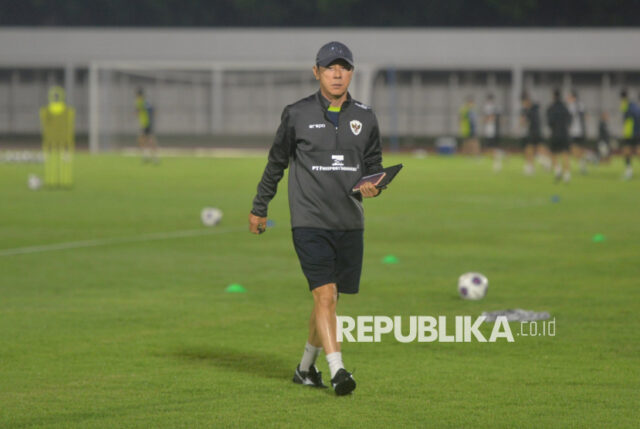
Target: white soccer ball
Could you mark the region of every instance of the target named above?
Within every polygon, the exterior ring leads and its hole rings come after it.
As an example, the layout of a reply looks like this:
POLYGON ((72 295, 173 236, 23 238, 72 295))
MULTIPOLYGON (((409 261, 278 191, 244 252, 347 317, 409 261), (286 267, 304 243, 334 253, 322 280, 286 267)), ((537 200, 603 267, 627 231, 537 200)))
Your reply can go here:
POLYGON ((42 186, 42 180, 38 176, 34 174, 30 174, 28 178, 28 188, 32 190, 37 190, 41 188, 42 186))
POLYGON ((461 297, 468 300, 477 300, 481 299, 486 295, 488 287, 488 281, 487 277, 480 273, 470 272, 460 276, 458 282, 458 290, 461 297))
POLYGON ((201 220, 204 226, 211 227, 217 225, 222 220, 223 214, 221 210, 217 208, 206 207, 202 210, 201 215, 201 220))

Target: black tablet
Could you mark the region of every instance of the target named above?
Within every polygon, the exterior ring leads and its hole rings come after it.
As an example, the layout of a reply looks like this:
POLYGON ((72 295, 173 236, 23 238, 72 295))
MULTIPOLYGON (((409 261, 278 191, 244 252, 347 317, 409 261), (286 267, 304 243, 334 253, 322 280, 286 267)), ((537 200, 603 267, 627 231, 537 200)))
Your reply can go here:
POLYGON ((368 183, 373 183, 376 187, 380 189, 384 189, 393 179, 403 167, 402 163, 390 167, 384 168, 382 172, 377 173, 360 178, 352 187, 352 194, 356 194, 359 193, 359 189, 363 184, 368 183))

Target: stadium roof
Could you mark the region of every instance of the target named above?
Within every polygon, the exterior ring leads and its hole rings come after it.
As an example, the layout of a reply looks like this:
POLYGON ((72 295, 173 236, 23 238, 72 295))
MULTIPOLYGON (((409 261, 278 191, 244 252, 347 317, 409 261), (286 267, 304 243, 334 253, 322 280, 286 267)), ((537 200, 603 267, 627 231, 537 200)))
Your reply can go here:
POLYGON ((68 65, 85 66, 94 61, 197 62, 252 64, 312 64, 317 50, 321 44, 331 40, 341 40, 353 49, 356 64, 378 67, 394 66, 406 68, 457 68, 508 69, 519 67, 528 69, 561 70, 615 70, 640 69, 640 56, 635 55, 634 47, 640 46, 640 30, 630 29, 409 29, 378 28, 358 29, 329 28, 319 29, 271 29, 267 28, 225 29, 33 28, 0 28, 0 67, 47 67, 68 65))

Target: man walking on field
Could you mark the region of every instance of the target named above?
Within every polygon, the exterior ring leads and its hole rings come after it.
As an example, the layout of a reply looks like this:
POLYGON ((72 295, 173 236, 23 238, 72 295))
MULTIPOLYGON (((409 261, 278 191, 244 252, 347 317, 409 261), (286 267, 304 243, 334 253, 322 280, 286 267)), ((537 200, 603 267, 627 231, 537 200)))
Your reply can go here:
POLYGON ((314 304, 309 323, 309 333, 302 358, 294 373, 293 382, 316 387, 326 387, 314 362, 323 348, 331 373, 331 383, 337 395, 347 395, 357 387, 351 373, 345 370, 336 333, 336 307, 339 293, 358 294, 362 264, 364 220, 362 198, 376 197, 380 191, 371 183, 362 186, 358 195, 351 195, 351 187, 363 176, 382 171, 382 160, 379 131, 376 117, 370 107, 353 100, 348 92, 354 69, 353 56, 348 47, 339 42, 330 42, 321 47, 317 54, 313 72, 320 85, 318 92, 284 108, 281 120, 249 217, 249 230, 256 235, 264 232, 267 220, 267 206, 276 193, 278 184, 286 168, 290 166, 288 190, 294 246, 314 300, 314 304))
POLYGON ((550 139, 550 147, 552 154, 552 164, 555 174, 556 180, 562 180, 565 182, 569 182, 571 178, 569 155, 569 129, 572 119, 571 114, 562 100, 560 89, 555 89, 553 93, 553 103, 547 108, 547 122, 551 132, 550 139), (561 158, 561 165, 558 159, 559 154, 561 158))

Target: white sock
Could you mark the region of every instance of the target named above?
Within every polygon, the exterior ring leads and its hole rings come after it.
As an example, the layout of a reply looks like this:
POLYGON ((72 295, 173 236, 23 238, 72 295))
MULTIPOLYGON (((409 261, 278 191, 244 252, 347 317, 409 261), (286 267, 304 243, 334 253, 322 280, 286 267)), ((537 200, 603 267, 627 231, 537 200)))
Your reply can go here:
POLYGON ((332 380, 339 369, 344 368, 341 352, 336 352, 325 355, 329 366, 332 380))
POLYGON ((315 364, 316 359, 323 347, 316 347, 307 342, 305 346, 304 353, 300 363, 300 371, 307 372, 311 366, 315 364))
POLYGON ((524 166, 523 171, 525 175, 530 175, 534 174, 535 169, 533 163, 526 162, 524 166))
POLYGON ((558 164, 555 168, 554 173, 556 176, 557 177, 561 177, 562 173, 562 167, 559 165, 558 164))
POLYGON ((550 170, 551 168, 551 159, 548 157, 544 155, 538 155, 536 158, 537 162, 544 168, 547 170, 550 170))

